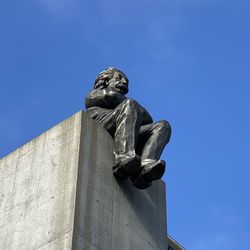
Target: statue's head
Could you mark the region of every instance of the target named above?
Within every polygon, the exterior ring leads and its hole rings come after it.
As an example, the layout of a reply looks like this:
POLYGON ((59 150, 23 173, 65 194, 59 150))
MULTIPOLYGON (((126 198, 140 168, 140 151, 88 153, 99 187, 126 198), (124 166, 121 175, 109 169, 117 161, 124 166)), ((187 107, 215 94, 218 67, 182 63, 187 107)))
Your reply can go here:
POLYGON ((122 94, 127 94, 128 92, 128 83, 129 81, 126 75, 121 71, 113 67, 110 67, 105 70, 99 73, 95 81, 94 88, 97 89, 103 89, 108 87, 113 88, 114 88, 119 92, 122 94))

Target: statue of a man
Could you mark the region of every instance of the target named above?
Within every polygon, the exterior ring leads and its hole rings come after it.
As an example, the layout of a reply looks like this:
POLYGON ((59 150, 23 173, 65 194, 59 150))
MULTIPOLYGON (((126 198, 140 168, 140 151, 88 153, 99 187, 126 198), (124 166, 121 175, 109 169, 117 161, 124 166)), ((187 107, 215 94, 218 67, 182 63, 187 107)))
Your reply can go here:
POLYGON ((133 184, 140 189, 144 189, 150 186, 153 181, 159 179, 163 176, 165 169, 165 162, 159 158, 165 146, 169 141, 171 133, 171 127, 167 121, 162 121, 154 123, 149 113, 139 103, 132 99, 126 97, 128 90, 128 79, 124 73, 117 69, 110 67, 98 75, 95 81, 94 88, 85 99, 86 113, 92 118, 112 135, 114 139, 114 148, 115 164, 113 167, 113 173, 115 177, 125 179, 130 177, 133 184))

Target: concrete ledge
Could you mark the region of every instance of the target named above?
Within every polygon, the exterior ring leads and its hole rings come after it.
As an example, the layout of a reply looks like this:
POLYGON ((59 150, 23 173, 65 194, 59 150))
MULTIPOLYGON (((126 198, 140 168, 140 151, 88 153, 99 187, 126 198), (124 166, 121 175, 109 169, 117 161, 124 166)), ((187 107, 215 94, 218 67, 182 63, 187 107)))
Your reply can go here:
POLYGON ((166 228, 165 205, 165 187, 162 181, 155 182, 149 189, 141 191, 134 188, 129 181, 117 182, 112 173, 113 157, 112 153, 113 141, 111 136, 84 113, 80 111, 68 119, 64 121, 0 160, 0 249, 6 250, 46 249, 127 250, 163 250, 167 249, 165 238, 166 228))

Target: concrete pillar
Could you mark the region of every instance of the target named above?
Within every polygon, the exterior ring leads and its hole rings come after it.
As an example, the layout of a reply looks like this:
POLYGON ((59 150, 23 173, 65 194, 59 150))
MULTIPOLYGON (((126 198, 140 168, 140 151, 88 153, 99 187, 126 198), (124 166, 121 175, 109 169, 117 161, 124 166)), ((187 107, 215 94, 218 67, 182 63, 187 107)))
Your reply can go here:
POLYGON ((57 125, 0 160, 0 249, 7 250, 52 249, 65 250, 72 249, 95 250, 167 250, 165 238, 166 231, 165 202, 165 189, 163 181, 156 181, 149 189, 141 191, 134 188, 129 181, 117 181, 112 174, 113 157, 112 153, 113 141, 111 136, 84 113, 80 111, 68 119, 57 125))

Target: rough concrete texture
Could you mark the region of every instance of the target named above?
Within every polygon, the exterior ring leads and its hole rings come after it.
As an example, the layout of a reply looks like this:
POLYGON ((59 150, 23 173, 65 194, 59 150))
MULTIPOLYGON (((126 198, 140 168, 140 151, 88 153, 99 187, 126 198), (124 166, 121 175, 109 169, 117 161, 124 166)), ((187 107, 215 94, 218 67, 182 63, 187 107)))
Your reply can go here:
POLYGON ((156 181, 148 190, 141 191, 134 188, 129 181, 123 181, 117 182, 112 173, 113 158, 112 151, 113 141, 110 135, 82 112, 76 114, 0 160, 0 249, 6 250, 53 249, 114 250, 167 250, 165 238, 166 228, 165 205, 165 190, 163 181, 156 181))
POLYGON ((73 224, 76 189, 77 170, 79 155, 80 130, 81 126, 81 112, 77 114, 41 135, 4 158, 0 160, 0 249, 6 250, 49 249, 70 249, 72 240, 73 224))

